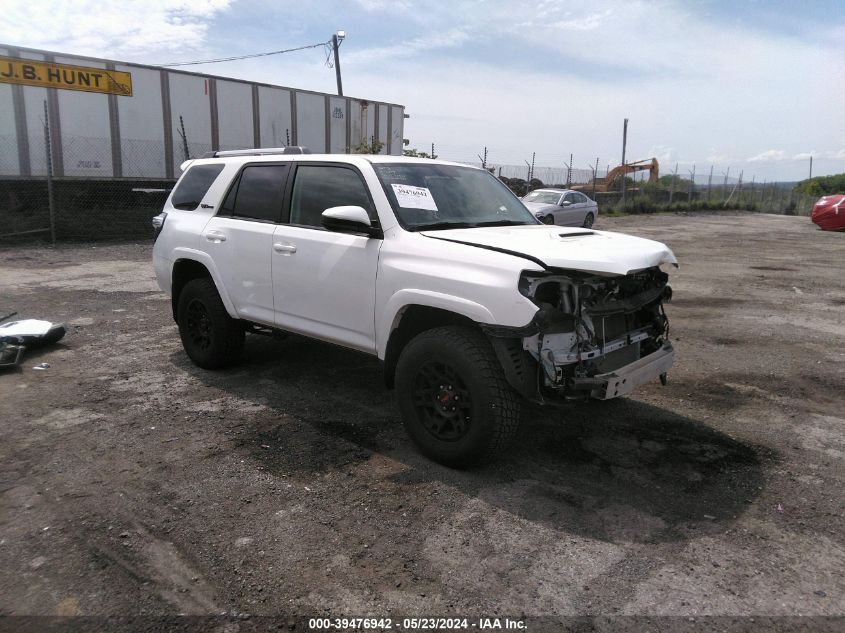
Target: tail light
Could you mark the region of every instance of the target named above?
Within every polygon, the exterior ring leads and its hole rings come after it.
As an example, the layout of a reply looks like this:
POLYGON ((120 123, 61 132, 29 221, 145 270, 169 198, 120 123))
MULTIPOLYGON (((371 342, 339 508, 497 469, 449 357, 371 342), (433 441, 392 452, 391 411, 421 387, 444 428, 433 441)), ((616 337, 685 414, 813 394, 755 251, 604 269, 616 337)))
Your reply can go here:
POLYGON ((167 216, 167 212, 163 212, 158 215, 152 218, 152 224, 154 232, 154 242, 162 231, 167 216))

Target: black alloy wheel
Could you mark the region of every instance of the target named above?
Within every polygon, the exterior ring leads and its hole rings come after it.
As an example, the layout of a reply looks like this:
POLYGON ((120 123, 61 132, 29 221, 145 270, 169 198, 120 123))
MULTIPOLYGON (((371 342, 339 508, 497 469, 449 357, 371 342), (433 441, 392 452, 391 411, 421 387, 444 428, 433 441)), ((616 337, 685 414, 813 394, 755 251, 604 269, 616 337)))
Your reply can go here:
POLYGON ((430 362, 419 367, 414 383, 414 407, 423 426, 434 438, 441 441, 452 442, 462 439, 470 429, 472 413, 472 401, 470 393, 455 368, 446 363, 430 362))

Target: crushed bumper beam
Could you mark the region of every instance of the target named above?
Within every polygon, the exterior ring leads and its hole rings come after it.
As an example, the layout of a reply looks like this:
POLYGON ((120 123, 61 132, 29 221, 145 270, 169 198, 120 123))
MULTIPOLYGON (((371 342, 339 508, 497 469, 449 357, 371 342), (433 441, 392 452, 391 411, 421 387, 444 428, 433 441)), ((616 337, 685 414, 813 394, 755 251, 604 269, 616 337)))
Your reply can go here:
POLYGON ((674 349, 668 341, 661 349, 632 363, 608 373, 596 375, 591 379, 598 382, 598 386, 594 387, 590 393, 591 397, 602 400, 612 399, 626 394, 645 383, 658 378, 670 369, 674 360, 674 349))

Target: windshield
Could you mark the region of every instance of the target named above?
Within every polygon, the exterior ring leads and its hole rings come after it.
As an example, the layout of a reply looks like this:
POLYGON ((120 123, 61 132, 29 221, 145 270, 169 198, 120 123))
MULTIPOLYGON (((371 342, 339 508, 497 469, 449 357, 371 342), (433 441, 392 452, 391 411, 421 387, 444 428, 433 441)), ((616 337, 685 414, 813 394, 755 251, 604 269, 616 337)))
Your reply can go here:
POLYGON ((518 198, 499 180, 487 172, 474 168, 439 164, 409 163, 375 163, 374 167, 398 220, 403 227, 411 231, 489 226, 526 225, 539 223, 518 198))
POLYGON ((556 192, 544 192, 536 191, 530 193, 523 198, 524 202, 528 202, 546 204, 558 204, 561 194, 556 192))

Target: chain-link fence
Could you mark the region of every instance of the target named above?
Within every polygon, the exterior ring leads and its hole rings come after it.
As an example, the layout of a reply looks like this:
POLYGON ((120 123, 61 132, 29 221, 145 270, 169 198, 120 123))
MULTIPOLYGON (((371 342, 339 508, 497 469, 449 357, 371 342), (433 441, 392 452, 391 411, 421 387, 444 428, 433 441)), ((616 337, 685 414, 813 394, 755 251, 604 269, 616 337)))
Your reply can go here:
POLYGON ((160 212, 175 181, 101 181, 74 179, 55 179, 52 183, 52 197, 47 179, 0 180, 0 238, 5 242, 11 242, 38 239, 53 241, 134 239, 152 237, 151 218, 160 212))
MULTIPOLYGON (((109 138, 66 135, 50 127, 46 101, 43 115, 31 124, 35 129, 25 146, 28 155, 21 157, 22 148, 13 136, 0 136, 0 241, 11 242, 37 239, 51 241, 126 239, 150 237, 152 233, 150 219, 160 212, 175 180, 166 176, 167 152, 164 142, 122 140, 120 146, 115 146, 109 138), (123 161, 112 160, 118 151, 123 161), (54 152, 57 145, 62 148, 60 154, 54 152)), ((200 144, 186 145, 194 157, 210 149, 200 144)))
POLYGON ((617 177, 609 187, 606 179, 612 171, 611 166, 586 169, 576 168, 521 165, 503 165, 464 160, 459 162, 485 167, 511 187, 518 196, 541 187, 573 188, 598 201, 601 208, 632 213, 646 213, 660 211, 696 211, 726 209, 809 216, 817 198, 794 192, 790 184, 748 181, 722 173, 715 176, 712 172, 696 173, 692 168, 685 176, 677 171, 660 176, 656 181, 649 181, 650 172, 646 169, 624 176, 625 193, 623 202, 622 177, 617 177))
MULTIPOLYGON (((199 157, 212 149, 210 144, 194 142, 181 134, 168 146, 162 141, 122 139, 116 144, 108 138, 67 135, 50 128, 46 107, 41 121, 30 121, 31 133, 24 158, 14 136, 0 135, 0 243, 38 239, 50 241, 145 238, 151 235, 150 218, 159 213, 176 180, 170 176, 184 159, 199 157), (59 155, 53 153, 55 147, 61 148, 59 155), (28 167, 21 176, 23 163, 28 167)), ((617 170, 596 160, 589 168, 575 168, 572 156, 567 156, 563 167, 498 164, 486 161, 487 152, 476 161, 460 160, 456 161, 485 167, 509 185, 519 196, 539 187, 572 187, 597 200, 602 210, 634 213, 731 209, 786 214, 809 215, 816 198, 799 194, 783 184, 749 181, 707 167, 704 174, 692 167, 687 173, 663 171, 655 182, 647 168, 616 178, 617 170)))

